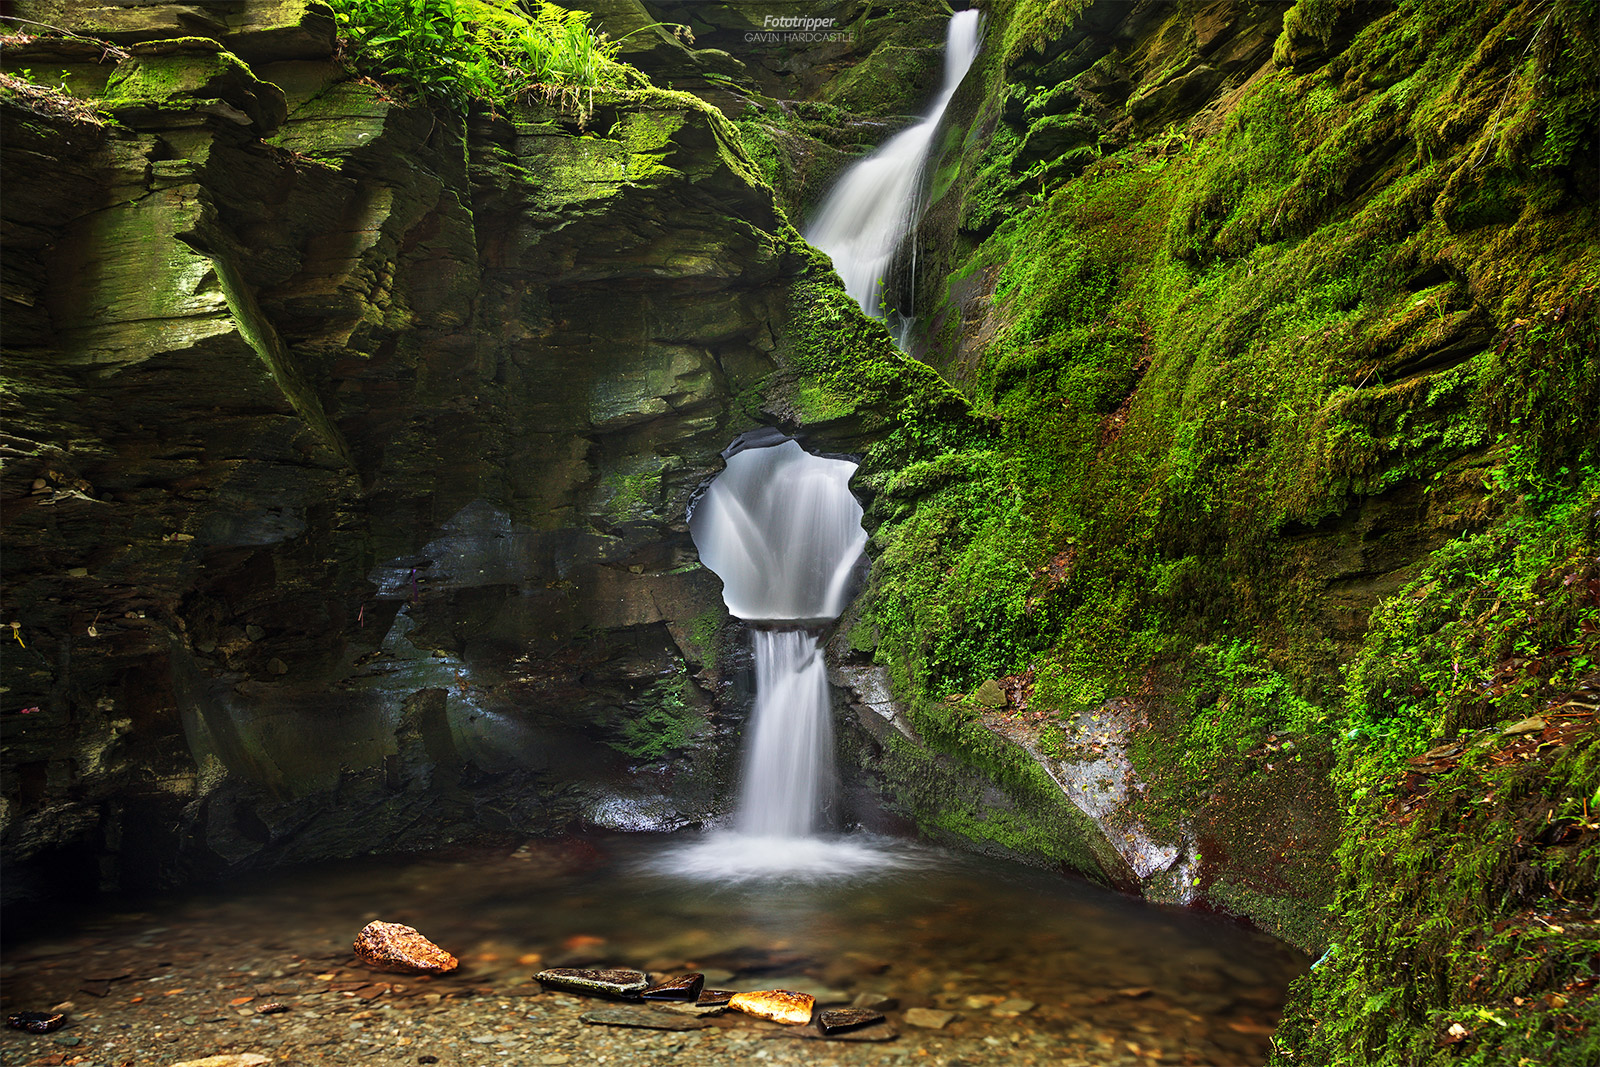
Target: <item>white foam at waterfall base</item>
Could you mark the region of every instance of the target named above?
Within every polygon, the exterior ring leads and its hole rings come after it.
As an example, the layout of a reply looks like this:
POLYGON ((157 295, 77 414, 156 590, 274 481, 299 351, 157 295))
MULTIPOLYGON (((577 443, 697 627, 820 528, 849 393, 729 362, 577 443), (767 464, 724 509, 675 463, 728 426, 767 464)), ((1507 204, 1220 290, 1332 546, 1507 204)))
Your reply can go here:
POLYGON ((924 167, 945 109, 976 56, 981 36, 980 13, 972 10, 955 13, 947 30, 943 84, 923 120, 893 137, 868 156, 848 169, 829 193, 804 235, 808 241, 829 255, 848 292, 869 316, 881 317, 884 282, 905 239, 914 230, 920 213, 924 167))
POLYGON ((797 837, 756 835, 717 830, 679 847, 664 850, 649 861, 648 868, 652 873, 710 883, 731 884, 766 881, 805 882, 854 881, 908 869, 938 865, 940 857, 930 850, 910 843, 864 834, 797 837))

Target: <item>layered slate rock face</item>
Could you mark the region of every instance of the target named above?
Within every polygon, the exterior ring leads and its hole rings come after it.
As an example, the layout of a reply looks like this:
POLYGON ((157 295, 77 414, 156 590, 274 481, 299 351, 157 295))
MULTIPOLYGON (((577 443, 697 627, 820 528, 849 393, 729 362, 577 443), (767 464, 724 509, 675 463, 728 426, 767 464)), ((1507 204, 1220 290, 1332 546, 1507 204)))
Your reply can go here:
MULTIPOLYGON (((6 401, 4 493, 8 616, 4 734, 7 892, 26 893, 57 864, 105 885, 168 881, 193 869, 425 846, 473 835, 533 831, 579 818, 617 828, 665 828, 704 818, 725 803, 737 662, 717 581, 695 561, 684 511, 734 435, 782 413, 799 426, 785 364, 795 287, 827 276, 792 235, 722 117, 690 96, 653 90, 597 100, 586 126, 540 106, 466 119, 400 103, 343 72, 321 4, 275 5, 168 5, 59 11, 120 43, 125 56, 72 42, 13 41, 4 62, 95 97, 115 125, 9 95, 5 101, 6 401)), ((830 408, 831 425, 847 435, 862 424, 830 408)))

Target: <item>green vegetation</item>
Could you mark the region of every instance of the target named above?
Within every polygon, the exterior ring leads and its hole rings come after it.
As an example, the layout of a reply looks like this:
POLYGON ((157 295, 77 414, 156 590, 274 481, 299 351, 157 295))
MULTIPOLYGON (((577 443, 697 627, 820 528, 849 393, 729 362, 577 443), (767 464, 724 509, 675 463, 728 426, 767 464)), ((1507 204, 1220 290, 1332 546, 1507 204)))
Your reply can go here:
MULTIPOLYGON (((1506 510, 1540 479, 1531 507, 1552 507, 1593 468, 1594 361, 1595 211, 1529 150, 1509 187, 1522 202, 1544 205, 1494 225, 1452 226, 1449 175, 1482 154, 1487 134, 1462 122, 1450 143, 1415 112, 1454 113, 1474 99, 1493 117, 1487 86, 1523 78, 1534 95, 1546 82, 1569 84, 1580 53, 1539 62, 1502 50, 1500 66, 1483 62, 1483 35, 1506 35, 1505 13, 1441 4, 1379 20, 1328 70, 1260 78, 1211 139, 1173 154, 1167 134, 1130 146, 1008 219, 972 254, 962 274, 998 270, 993 299, 1001 326, 979 359, 957 368, 972 404, 994 430, 982 442, 900 467, 878 487, 875 577, 863 617, 879 631, 879 652, 911 691, 941 697, 1006 673, 1068 671, 1081 698, 1053 697, 1063 708, 1127 689, 1152 665, 1176 679, 1195 718, 1180 725, 1191 766, 1273 732, 1362 726, 1368 711, 1339 708, 1339 664, 1356 650, 1308 636, 1327 630, 1317 590, 1336 574, 1285 546, 1284 531, 1345 523, 1368 501, 1414 486, 1481 520, 1506 510), (1388 88, 1351 99, 1339 84, 1382 80, 1388 88), (1428 155, 1399 152, 1393 133, 1427 144, 1428 155), (1357 171, 1388 178, 1363 189, 1357 171)), ((994 154, 976 160, 977 185, 989 189, 994 154)), ((1448 540, 1424 524, 1411 535, 1448 540)))
POLYGON ((590 28, 588 12, 569 10, 537 0, 525 7, 519 0, 332 0, 341 30, 348 37, 358 62, 374 75, 395 81, 423 98, 462 109, 474 100, 503 105, 530 93, 583 112, 596 87, 628 88, 648 84, 640 73, 615 58, 620 43, 590 28))
MULTIPOLYGON (((875 649, 932 747, 1026 796, 1032 787, 992 759, 966 695, 1006 675, 1028 680, 1043 752, 1067 752, 1073 719, 1111 697, 1137 694, 1151 722, 1131 746, 1151 823, 1216 818, 1216 790, 1267 797, 1312 777, 1346 815, 1334 888, 1320 871, 1285 890, 1237 882, 1209 887, 1212 898, 1330 954, 1297 990, 1277 1051, 1282 1063, 1586 1063, 1596 1058, 1592 907, 1600 859, 1594 713, 1600 674, 1600 212, 1593 196, 1600 75, 1595 2, 1401 3, 1393 7, 1306 0, 1286 15, 1277 64, 1188 126, 1152 128, 1118 146, 1079 92, 1116 72, 1098 64, 1059 84, 1005 65, 1044 64, 1079 7, 1019 0, 998 11, 1005 63, 990 67, 991 141, 959 146, 960 173, 943 176, 962 226, 931 361, 961 387, 976 421, 912 417, 866 458, 875 563, 852 646, 875 649), (979 285, 991 298, 976 328, 966 295, 979 285), (1526 736, 1499 730, 1541 714, 1526 736), (1309 919, 1330 902, 1331 928, 1309 919)), ((938 826, 1053 853, 1051 841, 976 811, 953 810, 938 826)), ((1189 16, 1176 7, 1147 39, 1180 40, 1189 16)), ((1178 54, 1151 63, 1181 70, 1178 54)))
POLYGON ((637 714, 613 721, 607 742, 612 748, 635 760, 652 761, 687 745, 696 728, 702 721, 697 708, 685 699, 687 689, 694 684, 680 665, 680 671, 676 676, 651 687, 637 705, 637 714))

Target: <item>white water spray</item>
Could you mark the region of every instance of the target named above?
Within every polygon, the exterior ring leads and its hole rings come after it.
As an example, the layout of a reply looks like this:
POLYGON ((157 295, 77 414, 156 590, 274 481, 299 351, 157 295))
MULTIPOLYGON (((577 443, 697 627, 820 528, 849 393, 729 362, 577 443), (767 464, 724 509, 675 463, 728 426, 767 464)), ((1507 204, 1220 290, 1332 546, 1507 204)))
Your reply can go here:
POLYGON ((831 191, 804 235, 808 241, 829 255, 848 292, 869 316, 881 317, 884 282, 905 239, 914 230, 920 215, 922 176, 939 123, 950 100, 978 53, 981 26, 978 11, 958 11, 951 19, 947 33, 943 81, 940 92, 922 121, 898 134, 848 169, 831 191))
POLYGON ((801 838, 812 835, 832 780, 832 733, 828 684, 818 639, 806 630, 775 631, 756 629, 751 632, 756 672, 756 698, 736 825, 741 833, 762 837, 801 838))

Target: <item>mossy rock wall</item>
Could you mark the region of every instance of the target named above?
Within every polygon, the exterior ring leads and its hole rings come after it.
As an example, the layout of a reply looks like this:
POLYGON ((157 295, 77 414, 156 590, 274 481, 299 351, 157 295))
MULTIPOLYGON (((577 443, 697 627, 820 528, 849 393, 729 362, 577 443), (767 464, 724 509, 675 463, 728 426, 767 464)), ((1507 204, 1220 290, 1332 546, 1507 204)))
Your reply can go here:
POLYGON ((1591 730, 1600 622, 1594 524, 1600 416, 1596 110, 1600 102, 1593 4, 1019 4, 994 4, 984 54, 951 106, 918 251, 922 329, 915 351, 962 391, 974 418, 901 424, 899 452, 869 453, 860 482, 871 489, 873 576, 841 657, 869 657, 895 694, 896 711, 930 749, 1002 784, 991 738, 1010 737, 1048 771, 1114 743, 1141 788, 1128 810, 1152 839, 1175 847, 1193 900, 1249 918, 1317 954, 1341 946, 1305 982, 1280 1045, 1283 1062, 1586 1061, 1593 978, 1569 949, 1590 935, 1561 917, 1593 906, 1595 832, 1580 813, 1594 786, 1556 751, 1540 749, 1541 768, 1483 791, 1543 805, 1559 839, 1535 846, 1516 812, 1423 831, 1393 810, 1411 762, 1463 737, 1496 762, 1503 728, 1537 714, 1549 739, 1574 720, 1591 730), (1514 949, 1495 924, 1540 924, 1563 926, 1538 968, 1499 985, 1474 976, 1514 949), (1408 913, 1406 967, 1387 957, 1393 909, 1408 913), (1444 864, 1479 871, 1479 882, 1424 876, 1444 864), (1422 915, 1449 915, 1454 943, 1422 915), (1501 864, 1506 840, 1530 851, 1501 864))

